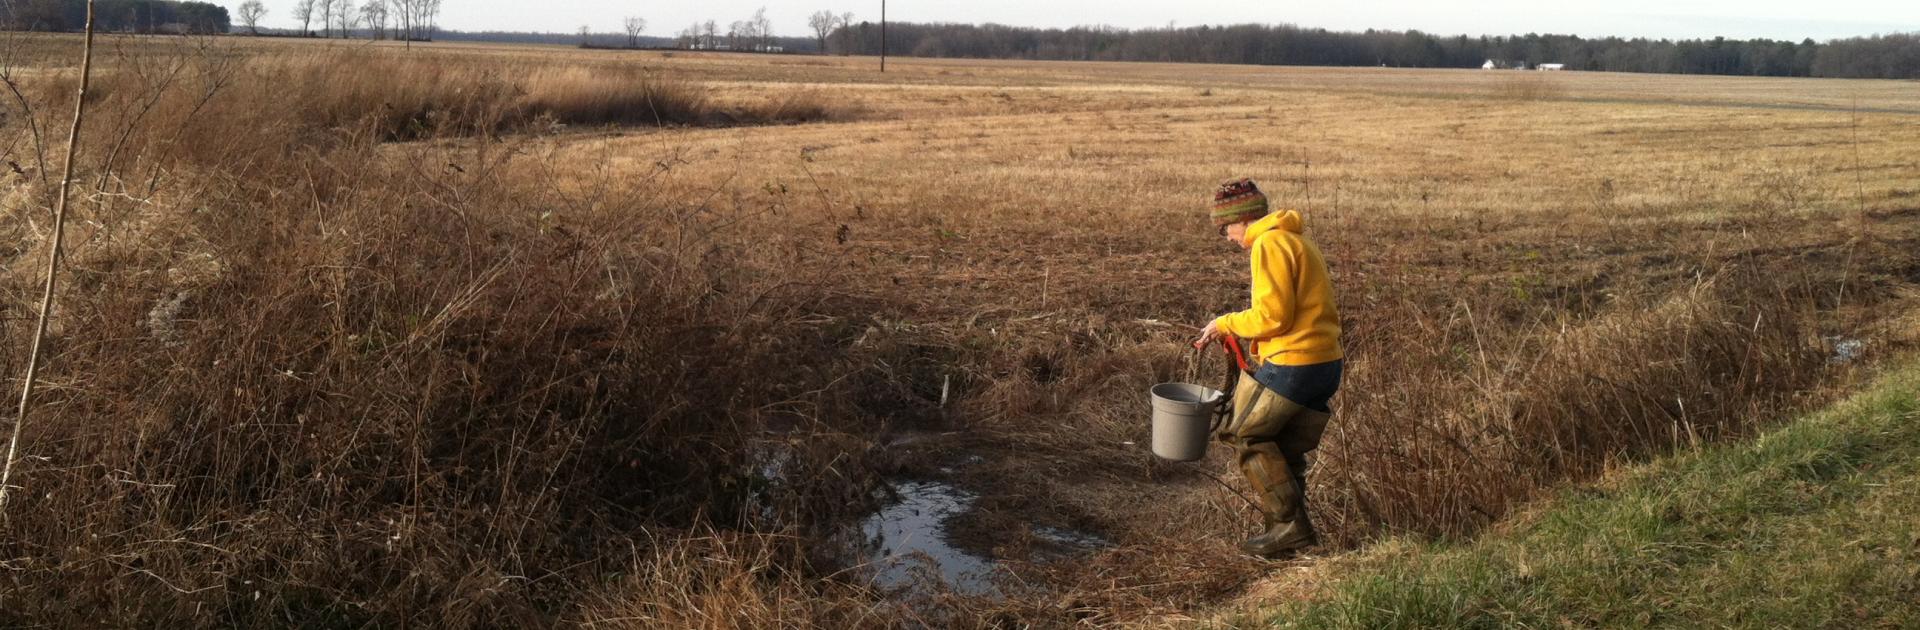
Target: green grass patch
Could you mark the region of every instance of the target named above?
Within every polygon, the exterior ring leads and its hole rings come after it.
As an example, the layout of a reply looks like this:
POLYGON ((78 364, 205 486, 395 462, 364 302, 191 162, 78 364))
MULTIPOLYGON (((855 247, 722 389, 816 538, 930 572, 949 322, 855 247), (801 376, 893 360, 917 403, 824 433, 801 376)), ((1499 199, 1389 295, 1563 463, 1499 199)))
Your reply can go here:
POLYGON ((1748 442, 1713 446, 1640 466, 1602 485, 1569 489, 1515 525, 1468 543, 1389 541, 1325 571, 1336 580, 1307 600, 1282 604, 1256 617, 1229 620, 1230 625, 1322 628, 1702 627, 1775 628, 1779 627, 1920 628, 1920 396, 1920 364, 1892 374, 1852 399, 1748 442))

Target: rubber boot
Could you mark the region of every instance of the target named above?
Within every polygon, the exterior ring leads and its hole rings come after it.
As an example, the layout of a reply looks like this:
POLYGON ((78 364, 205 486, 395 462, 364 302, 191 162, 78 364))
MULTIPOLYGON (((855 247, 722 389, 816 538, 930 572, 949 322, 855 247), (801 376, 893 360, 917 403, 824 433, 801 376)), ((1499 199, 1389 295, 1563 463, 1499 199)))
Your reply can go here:
POLYGON ((1298 499, 1300 522, 1310 534, 1314 531, 1310 516, 1311 511, 1307 504, 1307 492, 1306 477, 1310 464, 1306 455, 1318 447, 1331 418, 1330 411, 1304 409, 1290 422, 1277 442, 1289 465, 1298 499))
POLYGON ((1286 556, 1317 543, 1317 538, 1306 516, 1303 477, 1296 477, 1277 446, 1269 441, 1251 445, 1242 450, 1240 458, 1241 470, 1254 491, 1262 512, 1266 530, 1241 544, 1242 551, 1252 555, 1270 558, 1286 556))
POLYGON ((1307 507, 1305 475, 1298 473, 1303 467, 1294 469, 1293 482, 1296 493, 1299 518, 1298 522, 1305 531, 1311 540, 1310 546, 1318 543, 1317 532, 1314 528, 1310 516, 1311 510, 1307 507))

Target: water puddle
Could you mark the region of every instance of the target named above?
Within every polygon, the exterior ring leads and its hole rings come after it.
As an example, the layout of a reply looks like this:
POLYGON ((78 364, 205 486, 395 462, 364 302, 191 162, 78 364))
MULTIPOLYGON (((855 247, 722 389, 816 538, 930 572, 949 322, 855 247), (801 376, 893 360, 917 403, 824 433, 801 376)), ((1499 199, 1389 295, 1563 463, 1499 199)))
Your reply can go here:
MULTIPOLYGON (((1006 579, 1012 572, 989 554, 976 553, 955 544, 948 534, 977 507, 979 496, 951 482, 924 478, 896 478, 885 481, 888 489, 880 508, 838 529, 828 539, 872 586, 888 592, 899 602, 938 618, 940 602, 949 596, 1002 600, 1015 595, 1006 579)), ((1113 545, 1099 536, 1072 528, 1034 524, 1030 530, 1029 560, 1050 562, 1087 554, 1113 545)), ((770 522, 777 517, 771 503, 798 466, 790 446, 778 441, 760 445, 752 472, 767 487, 756 490, 755 496, 768 504, 760 516, 770 522)), ((924 467, 920 470, 950 477, 988 462, 980 453, 954 453, 943 456, 943 465, 924 467)), ((892 438, 883 449, 922 443, 957 434, 951 433, 912 433, 892 438)), ((1019 542, 1021 532, 1005 532, 1013 537, 995 542, 1019 542)))
POLYGON ((960 549, 946 540, 946 523, 951 518, 965 512, 975 499, 974 495, 947 484, 928 481, 896 482, 892 487, 900 500, 876 512, 862 523, 861 530, 868 545, 868 558, 875 586, 931 596, 929 578, 936 580, 956 594, 966 596, 997 596, 999 591, 994 579, 998 569, 993 560, 960 549))
POLYGON ((1840 337, 1830 337, 1826 338, 1830 345, 1832 352, 1829 358, 1829 364, 1837 365, 1850 363, 1859 358, 1865 348, 1865 344, 1862 340, 1840 337))
POLYGON ((1112 546, 1111 542, 1097 535, 1086 532, 1051 526, 1041 526, 1033 529, 1033 533, 1038 539, 1060 547, 1075 551, 1088 551, 1112 546))
POLYGON ((771 527, 777 527, 780 517, 776 499, 788 480, 789 469, 794 466, 795 455, 792 446, 782 442, 769 441, 751 444, 750 449, 751 457, 749 461, 758 462, 751 467, 750 485, 747 491, 750 505, 758 506, 756 511, 759 521, 771 527))

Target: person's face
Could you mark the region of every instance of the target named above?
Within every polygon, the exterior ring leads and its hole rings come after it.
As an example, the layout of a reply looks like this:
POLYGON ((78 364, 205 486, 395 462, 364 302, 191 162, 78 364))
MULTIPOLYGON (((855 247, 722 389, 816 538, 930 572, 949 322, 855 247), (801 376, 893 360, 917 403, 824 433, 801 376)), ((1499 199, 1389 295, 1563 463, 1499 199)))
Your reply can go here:
POLYGON ((1244 240, 1248 224, 1245 222, 1237 222, 1221 227, 1220 232, 1222 236, 1241 248, 1246 250, 1247 246, 1244 240))

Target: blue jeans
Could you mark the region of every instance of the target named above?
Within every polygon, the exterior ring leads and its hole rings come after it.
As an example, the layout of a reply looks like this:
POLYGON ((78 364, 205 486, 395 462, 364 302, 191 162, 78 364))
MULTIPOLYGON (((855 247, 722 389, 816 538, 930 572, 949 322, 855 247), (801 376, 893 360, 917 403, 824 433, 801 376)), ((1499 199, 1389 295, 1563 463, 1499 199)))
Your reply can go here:
POLYGON ((1262 365, 1252 374, 1255 380, 1270 390, 1303 407, 1320 412, 1331 412, 1328 403, 1339 388, 1343 371, 1343 359, 1329 362, 1302 366, 1284 366, 1267 363, 1262 365))

